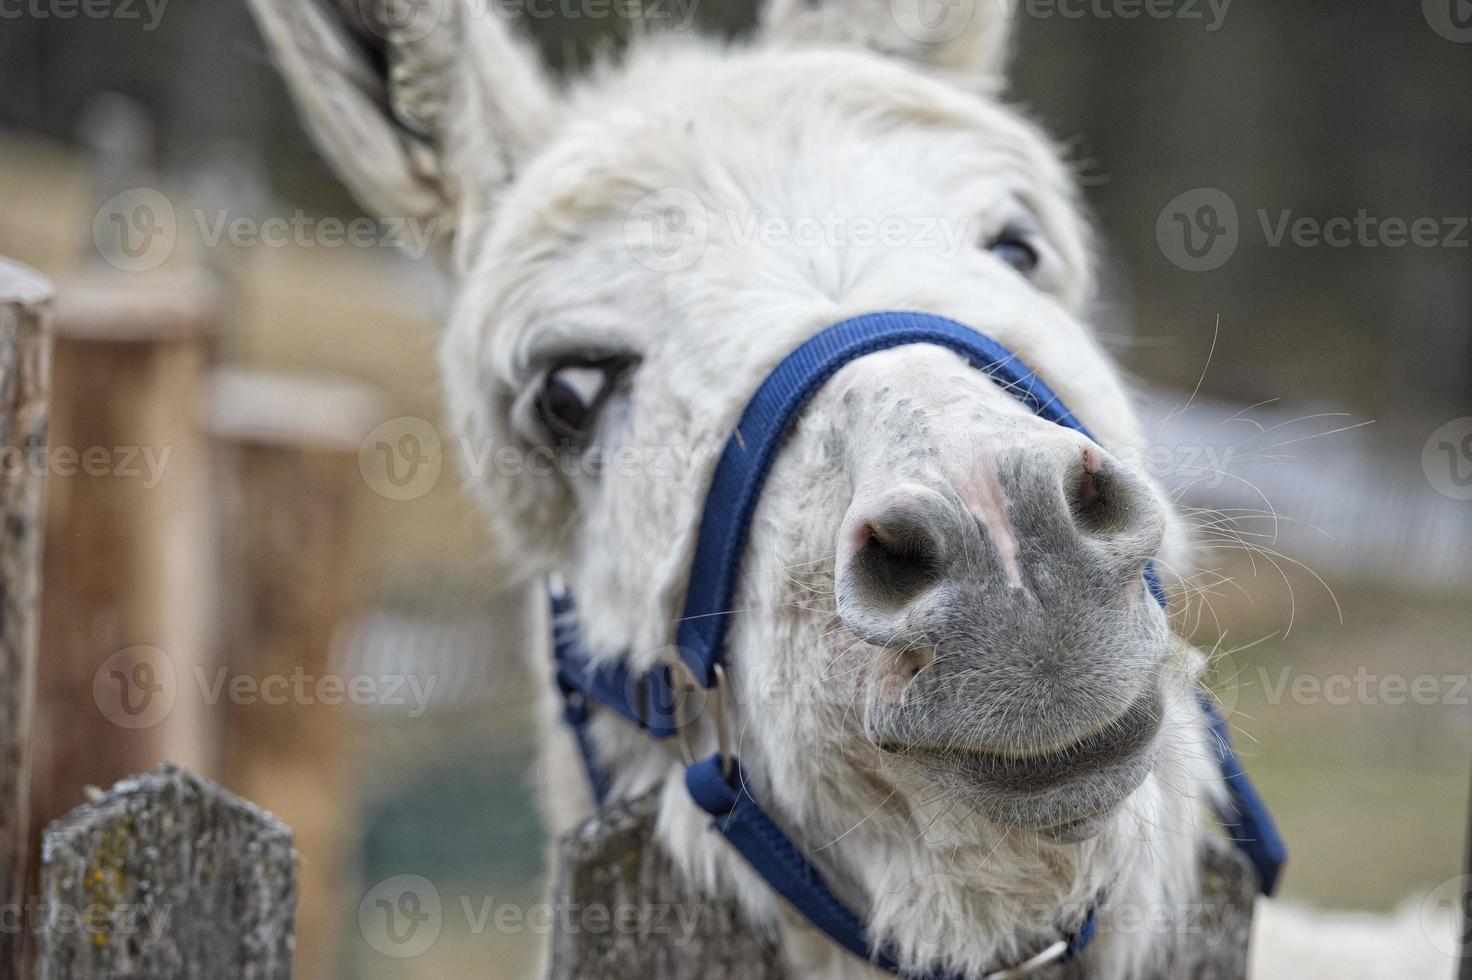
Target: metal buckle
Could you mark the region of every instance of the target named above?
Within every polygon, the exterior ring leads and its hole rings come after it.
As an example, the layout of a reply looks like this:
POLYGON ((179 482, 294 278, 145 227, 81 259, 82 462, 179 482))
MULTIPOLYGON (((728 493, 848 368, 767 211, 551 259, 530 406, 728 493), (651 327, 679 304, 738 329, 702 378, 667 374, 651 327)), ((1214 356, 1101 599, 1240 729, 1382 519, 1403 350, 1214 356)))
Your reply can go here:
POLYGON ((1061 959, 1068 952, 1068 942, 1059 940, 1028 959, 1008 968, 986 974, 984 980, 1014 980, 1028 976, 1061 959))
POLYGON ((732 775, 733 764, 724 703, 724 689, 728 680, 721 664, 714 665, 715 683, 707 688, 681 658, 677 658, 671 669, 671 680, 680 686, 676 694, 675 720, 682 757, 687 765, 694 765, 699 760, 691 740, 691 731, 695 717, 688 713, 691 692, 702 691, 714 722, 723 776, 728 778, 732 775))
POLYGON ((727 688, 727 677, 723 666, 717 662, 713 667, 717 684, 711 693, 713 697, 712 716, 715 724, 717 736, 717 747, 721 762, 723 776, 729 779, 732 773, 732 762, 733 758, 729 738, 723 691, 727 688))

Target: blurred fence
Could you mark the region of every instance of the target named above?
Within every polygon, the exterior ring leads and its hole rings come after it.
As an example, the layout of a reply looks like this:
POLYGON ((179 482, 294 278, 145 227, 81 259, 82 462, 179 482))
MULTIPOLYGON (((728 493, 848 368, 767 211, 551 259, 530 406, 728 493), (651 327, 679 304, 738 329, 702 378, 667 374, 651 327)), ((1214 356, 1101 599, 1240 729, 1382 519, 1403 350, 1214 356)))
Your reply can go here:
MULTIPOLYGON (((1152 448, 1143 465, 1176 493, 1203 545, 1257 556, 1265 563, 1308 564, 1319 574, 1386 584, 1403 589, 1455 592, 1472 586, 1472 510, 1457 489, 1443 459, 1439 435, 1397 447, 1375 438, 1373 423, 1343 406, 1294 403, 1253 406, 1153 389, 1140 400, 1152 448)), ((1465 419, 1464 434, 1472 437, 1472 419, 1465 419)))

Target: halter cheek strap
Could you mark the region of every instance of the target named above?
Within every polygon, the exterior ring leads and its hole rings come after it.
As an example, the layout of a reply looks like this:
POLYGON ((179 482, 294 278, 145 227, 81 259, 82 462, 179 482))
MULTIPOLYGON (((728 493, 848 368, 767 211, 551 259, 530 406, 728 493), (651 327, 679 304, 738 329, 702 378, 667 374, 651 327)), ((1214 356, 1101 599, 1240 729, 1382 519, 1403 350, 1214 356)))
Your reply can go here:
MULTIPOLYGON (((608 708, 656 740, 680 735, 681 673, 719 700, 725 638, 752 519, 765 479, 798 414, 812 397, 843 365, 868 354, 910 344, 928 344, 954 350, 1040 417, 1092 438, 1088 431, 1038 376, 1001 344, 955 321, 923 313, 886 312, 860 316, 827 328, 794 350, 767 376, 750 401, 717 464, 705 502, 684 608, 675 634, 682 663, 638 673, 624 659, 600 662, 589 656, 580 639, 572 596, 553 590, 554 651, 565 719, 575 731, 595 794, 601 806, 610 783, 587 732, 593 705, 608 708)), ((693 801, 713 818, 712 825, 775 890, 832 941, 889 972, 919 980, 952 980, 948 972, 903 972, 892 951, 872 941, 861 919, 836 897, 820 872, 754 798, 739 764, 724 750, 701 762, 691 758, 685 781, 693 801)), ((1219 815, 1229 836, 1254 865, 1264 895, 1273 892, 1287 854, 1271 818, 1233 751, 1225 724, 1203 693, 1198 699, 1211 729, 1229 798, 1219 815)), ((1081 923, 1060 923, 1060 939, 1024 963, 994 976, 1021 976, 1048 963, 1075 958, 1094 936, 1096 916, 1092 908, 1081 923)), ((1163 608, 1167 600, 1152 564, 1143 573, 1150 592, 1163 608)))

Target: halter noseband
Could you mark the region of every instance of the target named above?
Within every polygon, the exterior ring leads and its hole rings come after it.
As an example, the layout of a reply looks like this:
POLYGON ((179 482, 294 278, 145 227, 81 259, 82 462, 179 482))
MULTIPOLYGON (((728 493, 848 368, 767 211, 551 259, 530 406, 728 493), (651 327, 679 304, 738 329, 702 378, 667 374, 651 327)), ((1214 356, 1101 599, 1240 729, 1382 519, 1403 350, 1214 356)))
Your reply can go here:
MULTIPOLYGON (((724 684, 724 644, 752 518, 767 475, 798 414, 818 390, 844 365, 867 354, 911 344, 939 345, 960 355, 1042 418, 1094 438, 1046 384, 1003 345, 957 322, 930 314, 881 311, 840 322, 811 337, 779 363, 756 390, 719 458, 705 502, 683 610, 675 633, 680 662, 637 673, 623 660, 599 665, 582 646, 571 595, 551 589, 554 652, 565 719, 575 733, 599 806, 605 801, 609 778, 597 760, 587 728, 594 705, 613 711, 654 739, 683 738, 682 692, 694 685, 719 708, 724 684)), ((760 807, 726 741, 725 726, 717 716, 719 751, 705 760, 687 759, 686 786, 694 802, 713 818, 712 824, 768 883, 814 926, 852 953, 896 975, 927 980, 960 980, 938 970, 920 973, 902 971, 892 950, 873 942, 861 919, 834 895, 818 869, 760 807)), ((1254 865, 1262 894, 1272 894, 1287 854, 1274 824, 1232 748, 1225 723, 1203 692, 1197 699, 1210 728, 1229 799, 1217 811, 1228 837, 1254 865)), ((989 976, 1023 976, 1049 963, 1074 959, 1095 935, 1096 908, 1079 923, 1069 923, 1061 938, 1025 962, 989 976)), ((1143 573, 1150 592, 1163 608, 1167 600, 1152 564, 1143 573)))

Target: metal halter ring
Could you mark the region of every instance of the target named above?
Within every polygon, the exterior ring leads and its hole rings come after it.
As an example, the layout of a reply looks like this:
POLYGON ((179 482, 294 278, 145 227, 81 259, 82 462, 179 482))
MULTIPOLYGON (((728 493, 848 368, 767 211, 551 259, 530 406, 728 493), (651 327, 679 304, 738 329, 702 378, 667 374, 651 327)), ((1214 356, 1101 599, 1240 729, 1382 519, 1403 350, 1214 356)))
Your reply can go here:
POLYGON ((691 731, 695 717, 688 713, 690 692, 703 691, 715 726, 718 750, 723 775, 728 778, 732 775, 733 763, 724 703, 724 691, 728 679, 722 665, 714 664, 715 683, 708 688, 701 684, 691 669, 683 660, 677 658, 671 668, 671 678, 679 686, 675 708, 678 742, 686 765, 695 765, 699 760, 691 738, 691 731))
POLYGON ((1059 940, 1028 959, 1008 968, 986 974, 984 980, 1016 980, 1033 974, 1044 967, 1057 961, 1067 953, 1069 945, 1065 940, 1059 940))

